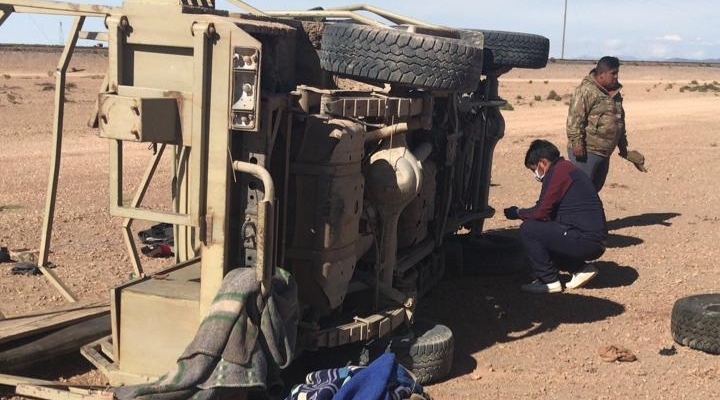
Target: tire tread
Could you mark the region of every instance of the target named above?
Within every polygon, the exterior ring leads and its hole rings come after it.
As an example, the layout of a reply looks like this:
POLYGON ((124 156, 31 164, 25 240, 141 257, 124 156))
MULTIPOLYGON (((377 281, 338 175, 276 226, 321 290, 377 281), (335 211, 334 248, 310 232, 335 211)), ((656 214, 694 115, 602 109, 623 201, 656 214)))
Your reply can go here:
POLYGON ((336 23, 325 27, 319 52, 320 64, 323 69, 340 74, 405 85, 410 82, 416 87, 451 91, 469 89, 473 89, 479 81, 482 70, 483 51, 469 43, 465 43, 458 39, 437 37, 402 31, 355 24, 336 23))
POLYGON ((392 347, 398 358, 398 362, 414 373, 418 383, 423 384, 437 381, 448 375, 452 366, 454 353, 454 337, 451 330, 443 325, 435 325, 428 321, 423 320, 416 322, 414 329, 421 333, 411 344, 404 343, 392 347))
POLYGON ((720 312, 709 312, 704 309, 704 305, 709 304, 720 304, 720 294, 706 294, 691 296, 679 299, 674 304, 671 316, 671 331, 673 339, 679 344, 698 350, 713 354, 720 354, 720 312))
POLYGON ((460 35, 462 39, 475 44, 483 44, 485 51, 483 74, 499 68, 505 67, 539 69, 547 65, 549 50, 549 39, 539 35, 516 32, 485 30, 461 30, 460 35))

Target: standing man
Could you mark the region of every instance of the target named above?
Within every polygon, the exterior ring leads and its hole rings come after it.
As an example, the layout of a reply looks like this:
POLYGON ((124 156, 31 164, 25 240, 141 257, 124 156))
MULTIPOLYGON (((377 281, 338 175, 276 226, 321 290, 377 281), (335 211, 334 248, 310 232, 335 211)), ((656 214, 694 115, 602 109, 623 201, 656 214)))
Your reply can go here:
POLYGON ((571 161, 589 176, 597 192, 601 191, 609 170, 609 158, 617 145, 620 157, 627 158, 627 142, 625 126, 625 115, 622 103, 622 97, 619 91, 622 87, 618 80, 620 63, 616 57, 605 56, 600 59, 596 66, 574 91, 570 104, 567 120, 568 153, 571 161))
POLYGON ((599 258, 605 251, 604 242, 607 237, 606 220, 602 203, 592 183, 585 173, 568 161, 562 158, 556 146, 545 140, 536 140, 531 143, 525 158, 525 166, 533 172, 535 179, 542 183, 539 199, 534 207, 522 210, 515 206, 504 209, 505 216, 509 219, 519 219, 524 220, 520 226, 521 238, 531 265, 534 282, 520 286, 522 291, 536 293, 548 293, 561 292, 563 288, 558 276, 558 268, 573 273, 571 280, 564 287, 572 289, 581 287, 597 275, 598 271, 593 265, 585 262, 599 258))

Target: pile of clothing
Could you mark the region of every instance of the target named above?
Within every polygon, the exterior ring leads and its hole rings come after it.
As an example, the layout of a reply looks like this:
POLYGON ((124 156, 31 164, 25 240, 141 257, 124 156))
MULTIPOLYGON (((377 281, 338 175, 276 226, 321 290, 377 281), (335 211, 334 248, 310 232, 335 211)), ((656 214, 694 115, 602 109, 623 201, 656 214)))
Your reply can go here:
POLYGON ((164 258, 173 256, 174 236, 173 224, 161 223, 160 224, 154 225, 149 229, 138 232, 138 236, 143 245, 146 245, 141 248, 141 252, 148 257, 160 258, 164 258))
POLYGON ((295 386, 285 400, 402 400, 406 399, 417 400, 429 400, 430 398, 410 372, 397 362, 394 353, 388 351, 365 367, 350 366, 334 369, 320 370, 307 375, 305 384, 295 386))

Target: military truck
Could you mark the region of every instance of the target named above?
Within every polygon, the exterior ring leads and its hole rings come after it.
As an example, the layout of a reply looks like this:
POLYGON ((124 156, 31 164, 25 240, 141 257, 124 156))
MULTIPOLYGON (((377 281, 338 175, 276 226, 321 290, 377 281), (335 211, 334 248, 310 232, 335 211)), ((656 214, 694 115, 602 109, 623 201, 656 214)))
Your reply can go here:
MULTIPOLYGON (((295 353, 389 337, 403 329, 411 343, 402 359, 424 383, 446 375, 452 362, 453 338, 448 328, 422 323, 413 328, 415 306, 444 274, 446 238, 463 228, 482 236, 483 221, 495 213, 488 203, 493 150, 506 128, 499 108, 507 103, 498 94, 498 77, 512 68, 543 68, 548 60, 548 39, 525 33, 450 28, 427 23, 369 6, 266 12, 234 0, 242 14, 216 9, 213 0, 127 0, 119 7, 36 1, 0 1, 0 24, 15 11, 77 15, 57 73, 58 90, 62 91, 64 73, 78 38, 107 41, 108 71, 90 121, 110 146, 109 214, 125 219, 122 229, 135 277, 111 290, 112 336, 84 347, 83 354, 116 385, 147 382, 167 372, 196 333, 227 273, 236 268, 253 268, 264 296, 278 267, 289 271, 297 286, 300 317, 295 353), (144 272, 131 225, 134 220, 173 224, 175 265, 152 275, 144 272), (155 149, 134 199, 124 198, 123 145, 140 142, 155 149), (165 159, 172 167, 172 211, 154 209, 141 205, 145 193, 154 180, 156 167, 165 159), (81 32, 85 17, 103 17, 108 32, 81 32)), ((62 133, 62 96, 57 97, 55 138, 62 133)), ((53 208, 47 208, 45 229, 51 229, 53 208)), ((46 259, 49 234, 40 247, 46 259)))

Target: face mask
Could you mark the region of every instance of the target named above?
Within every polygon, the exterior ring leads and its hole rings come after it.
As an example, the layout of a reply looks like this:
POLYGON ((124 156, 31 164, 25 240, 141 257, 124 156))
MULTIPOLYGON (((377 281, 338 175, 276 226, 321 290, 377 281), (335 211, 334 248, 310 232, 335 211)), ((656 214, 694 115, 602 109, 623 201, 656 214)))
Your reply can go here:
POLYGON ((536 168, 533 172, 534 177, 536 181, 541 182, 542 182, 543 179, 545 175, 544 173, 542 176, 538 173, 538 169, 536 168))

